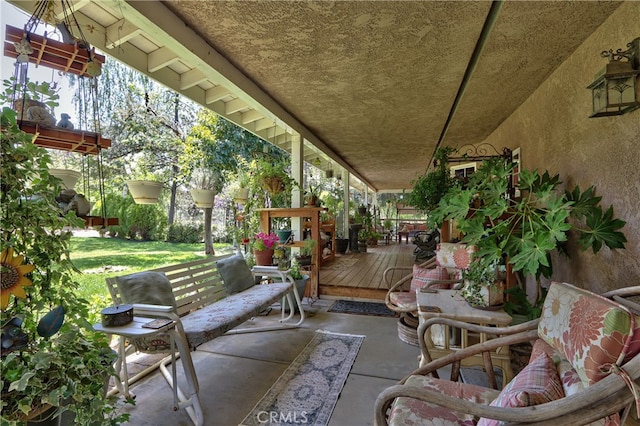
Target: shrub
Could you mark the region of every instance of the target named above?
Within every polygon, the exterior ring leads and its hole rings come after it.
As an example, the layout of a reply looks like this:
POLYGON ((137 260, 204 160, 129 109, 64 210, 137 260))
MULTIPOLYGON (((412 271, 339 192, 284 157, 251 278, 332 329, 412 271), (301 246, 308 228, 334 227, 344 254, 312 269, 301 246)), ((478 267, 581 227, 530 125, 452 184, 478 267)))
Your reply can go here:
POLYGON ((169 242, 178 243, 198 243, 203 241, 203 225, 201 224, 197 226, 193 225, 175 223, 170 225, 167 232, 167 236, 166 240, 169 242))

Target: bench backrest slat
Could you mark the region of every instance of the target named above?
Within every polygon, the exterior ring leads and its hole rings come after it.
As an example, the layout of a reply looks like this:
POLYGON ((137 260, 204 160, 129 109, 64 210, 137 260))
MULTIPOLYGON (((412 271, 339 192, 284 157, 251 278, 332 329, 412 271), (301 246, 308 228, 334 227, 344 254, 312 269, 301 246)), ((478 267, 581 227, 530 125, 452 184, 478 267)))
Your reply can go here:
MULTIPOLYGON (((149 270, 149 271, 165 273, 171 284, 177 307, 179 316, 183 316, 194 310, 210 304, 227 296, 223 283, 217 270, 216 262, 230 255, 224 255, 205 258, 181 264, 166 266, 149 270)), ((119 292, 116 277, 106 278, 110 294, 115 304, 120 304, 124 303, 119 292)))

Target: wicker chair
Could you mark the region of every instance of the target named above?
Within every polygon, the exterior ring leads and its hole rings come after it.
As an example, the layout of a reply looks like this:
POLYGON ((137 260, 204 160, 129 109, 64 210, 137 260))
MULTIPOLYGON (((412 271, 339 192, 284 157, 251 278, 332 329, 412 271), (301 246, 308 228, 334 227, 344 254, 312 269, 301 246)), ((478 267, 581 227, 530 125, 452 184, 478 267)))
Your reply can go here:
POLYGON ((475 247, 457 243, 438 243, 435 256, 420 264, 415 264, 411 267, 389 267, 383 273, 383 279, 388 288, 385 298, 385 304, 391 310, 400 314, 398 325, 398 331, 400 339, 409 344, 418 345, 417 333, 418 321, 417 313, 418 309, 415 291, 417 287, 452 288, 459 288, 462 284, 461 269, 467 266, 475 251, 475 247), (395 283, 391 283, 392 275, 399 271, 408 272, 395 283))
MULTIPOLYGON (((487 332, 502 336, 480 344, 474 345, 433 361, 415 371, 395 385, 384 390, 378 397, 375 404, 375 425, 429 424, 543 424, 547 425, 570 424, 586 424, 597 421, 601 424, 623 424, 634 401, 634 395, 639 395, 635 383, 640 377, 640 306, 625 297, 640 295, 640 286, 616 290, 600 296, 564 283, 552 283, 540 319, 512 327, 496 328, 476 326, 442 318, 433 318, 424 323, 421 330, 436 324, 446 324, 478 332, 487 332), (460 361, 470 356, 486 353, 500 346, 535 341, 529 364, 501 391, 477 385, 458 382, 460 361), (437 370, 447 366, 451 367, 451 380, 438 379, 437 370)), ((486 357, 485 371, 493 370, 490 357, 486 357)))

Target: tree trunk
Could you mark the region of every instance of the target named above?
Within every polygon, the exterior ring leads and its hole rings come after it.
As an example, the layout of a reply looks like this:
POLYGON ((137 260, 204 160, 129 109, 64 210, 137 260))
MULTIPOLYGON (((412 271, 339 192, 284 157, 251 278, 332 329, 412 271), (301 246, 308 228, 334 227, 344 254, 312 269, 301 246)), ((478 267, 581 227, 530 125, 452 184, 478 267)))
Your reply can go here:
POLYGON ((204 208, 204 231, 205 253, 207 255, 215 255, 212 239, 212 208, 204 208))
POLYGON ((177 184, 177 180, 174 179, 172 183, 171 189, 171 193, 169 209, 168 214, 168 225, 172 225, 174 223, 175 217, 176 204, 177 184))

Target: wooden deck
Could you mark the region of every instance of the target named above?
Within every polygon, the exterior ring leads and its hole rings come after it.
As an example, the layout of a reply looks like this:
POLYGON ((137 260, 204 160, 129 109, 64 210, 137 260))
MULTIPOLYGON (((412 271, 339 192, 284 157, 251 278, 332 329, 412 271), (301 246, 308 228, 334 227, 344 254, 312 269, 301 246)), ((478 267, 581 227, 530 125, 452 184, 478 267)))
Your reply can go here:
MULTIPOLYGON (((386 268, 396 266, 411 268, 414 262, 414 257, 413 253, 415 246, 411 244, 392 242, 388 245, 380 245, 368 248, 366 253, 348 253, 344 255, 337 255, 336 259, 320 267, 319 288, 320 297, 362 300, 384 300, 387 290, 387 286, 383 280, 383 273, 386 268)), ((410 271, 396 271, 392 277, 391 283, 394 283, 406 274, 410 273, 410 271)))

